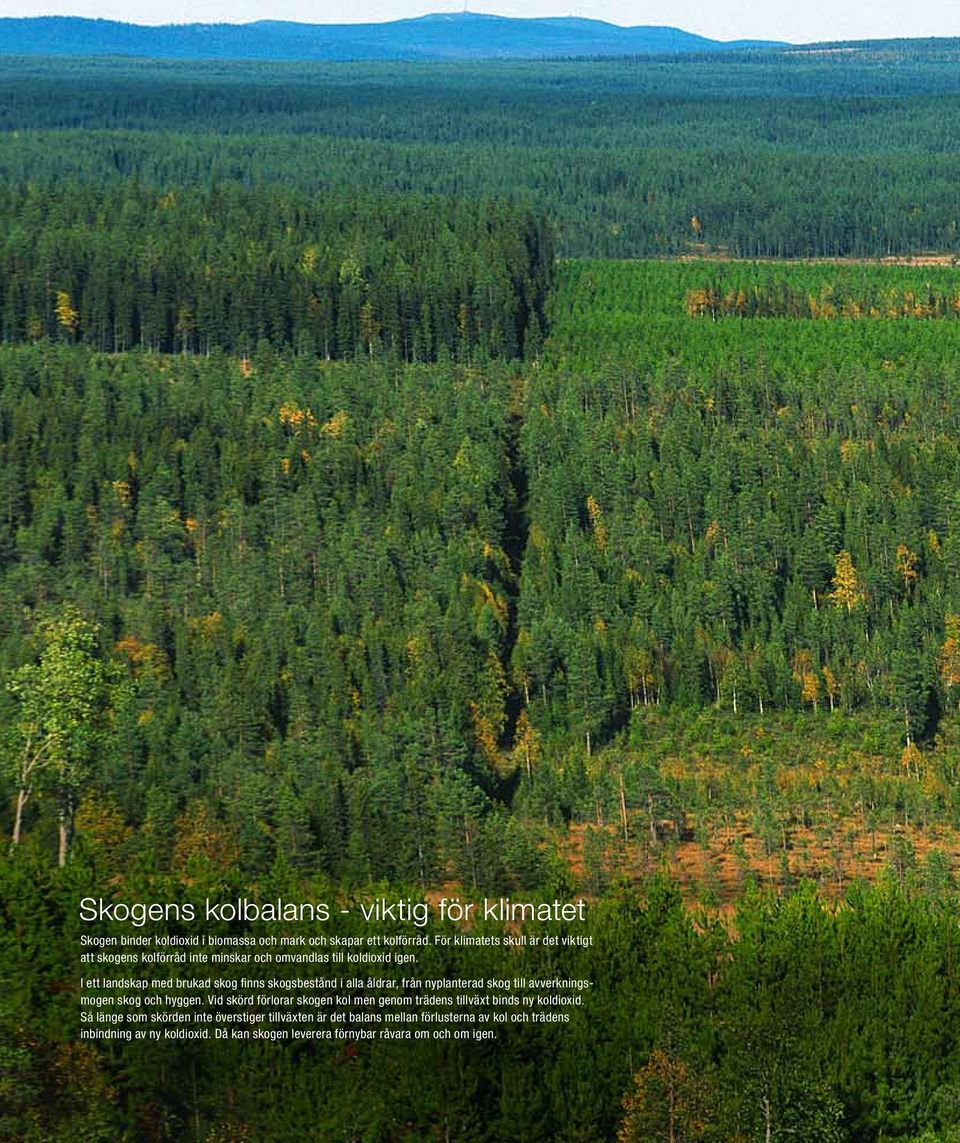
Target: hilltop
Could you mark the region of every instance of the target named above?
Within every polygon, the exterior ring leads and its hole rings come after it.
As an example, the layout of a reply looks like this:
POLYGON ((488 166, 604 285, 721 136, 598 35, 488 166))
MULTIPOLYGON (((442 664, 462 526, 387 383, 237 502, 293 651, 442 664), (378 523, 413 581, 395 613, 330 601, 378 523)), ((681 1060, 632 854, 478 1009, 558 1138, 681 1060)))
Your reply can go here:
POLYGON ((0 20, 0 54, 91 55, 121 55, 156 58, 278 60, 372 60, 377 59, 444 60, 688 54, 782 45, 761 41, 719 42, 670 27, 647 26, 621 27, 595 20, 570 17, 519 19, 465 12, 433 15, 376 24, 319 25, 265 20, 247 24, 202 24, 144 26, 107 20, 62 16, 0 20))

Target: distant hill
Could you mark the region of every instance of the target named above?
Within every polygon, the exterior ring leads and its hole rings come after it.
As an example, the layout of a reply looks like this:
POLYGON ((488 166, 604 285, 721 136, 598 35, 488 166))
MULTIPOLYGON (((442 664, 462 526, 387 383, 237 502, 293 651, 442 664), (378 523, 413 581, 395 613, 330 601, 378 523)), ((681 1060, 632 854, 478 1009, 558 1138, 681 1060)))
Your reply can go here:
POLYGON ((719 42, 669 27, 643 26, 624 28, 599 21, 572 17, 521 19, 466 13, 432 15, 380 24, 317 25, 264 20, 247 24, 195 24, 149 27, 106 20, 59 16, 0 20, 0 54, 93 55, 122 55, 154 58, 280 60, 366 60, 377 59, 446 60, 696 53, 783 45, 768 41, 719 42))

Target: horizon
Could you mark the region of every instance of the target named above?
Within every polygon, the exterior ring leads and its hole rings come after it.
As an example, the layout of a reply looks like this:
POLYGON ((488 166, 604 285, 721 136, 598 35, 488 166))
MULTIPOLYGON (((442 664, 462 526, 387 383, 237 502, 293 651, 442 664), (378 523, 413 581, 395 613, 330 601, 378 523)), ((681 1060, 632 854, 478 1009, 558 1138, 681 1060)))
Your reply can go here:
POLYGON ((250 24, 264 21, 309 24, 314 26, 375 24, 435 15, 463 15, 496 16, 513 19, 580 18, 622 27, 670 27, 721 42, 747 39, 784 41, 796 44, 823 42, 960 36, 960 11, 937 0, 921 0, 908 12, 890 2, 857 11, 841 10, 824 0, 815 0, 802 11, 789 4, 747 0, 734 12, 705 8, 699 0, 675 0, 669 5, 632 5, 620 0, 599 0, 595 5, 570 4, 565 8, 548 0, 517 0, 513 3, 485 3, 475 0, 468 7, 425 5, 407 0, 365 0, 344 20, 338 5, 312 5, 306 0, 277 0, 266 13, 258 0, 202 0, 198 3, 176 0, 172 5, 154 0, 135 0, 133 5, 115 0, 94 0, 62 6, 30 0, 10 0, 6 18, 75 17, 154 27, 203 24, 250 24))

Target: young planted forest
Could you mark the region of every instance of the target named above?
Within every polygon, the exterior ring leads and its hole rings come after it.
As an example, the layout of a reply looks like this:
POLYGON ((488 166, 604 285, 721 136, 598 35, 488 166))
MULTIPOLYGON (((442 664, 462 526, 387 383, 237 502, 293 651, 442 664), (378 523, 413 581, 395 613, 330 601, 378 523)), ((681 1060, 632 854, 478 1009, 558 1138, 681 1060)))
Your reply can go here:
MULTIPOLYGON (((0 75, 0 826, 12 842, 0 857, 0 1139, 293 1140, 384 1140, 945 1142, 960 1138, 960 275, 955 44, 864 45, 845 59, 794 51, 669 60, 423 65, 168 64, 113 60, 3 61, 0 75), (589 902, 590 949, 541 949, 534 970, 593 978, 589 999, 564 1026, 510 1027, 495 1044, 204 1045, 77 1042, 75 985, 79 895, 134 901, 232 895, 351 898, 382 889, 419 896, 439 890, 589 902)), ((513 954, 495 945, 477 952, 476 976, 510 975, 513 954)), ((458 971, 435 950, 435 973, 458 971)))

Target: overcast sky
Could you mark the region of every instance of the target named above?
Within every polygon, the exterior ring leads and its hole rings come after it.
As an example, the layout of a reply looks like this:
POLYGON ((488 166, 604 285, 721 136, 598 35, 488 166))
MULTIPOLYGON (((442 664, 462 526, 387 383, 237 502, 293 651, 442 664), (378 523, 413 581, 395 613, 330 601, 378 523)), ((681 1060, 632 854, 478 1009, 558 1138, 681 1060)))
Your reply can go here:
MULTIPOLYGON (((578 15, 624 25, 668 25, 722 40, 745 38, 785 39, 793 42, 914 36, 960 36, 960 4, 955 0, 876 0, 871 4, 858 0, 743 0, 712 4, 702 0, 506 0, 468 0, 469 11, 515 16, 578 15)), ((217 22, 242 23, 264 18, 318 23, 371 22, 414 16, 433 11, 459 11, 463 6, 435 0, 355 0, 348 4, 326 0, 0 0, 0 16, 21 16, 67 14, 123 20, 136 23, 217 22)))

